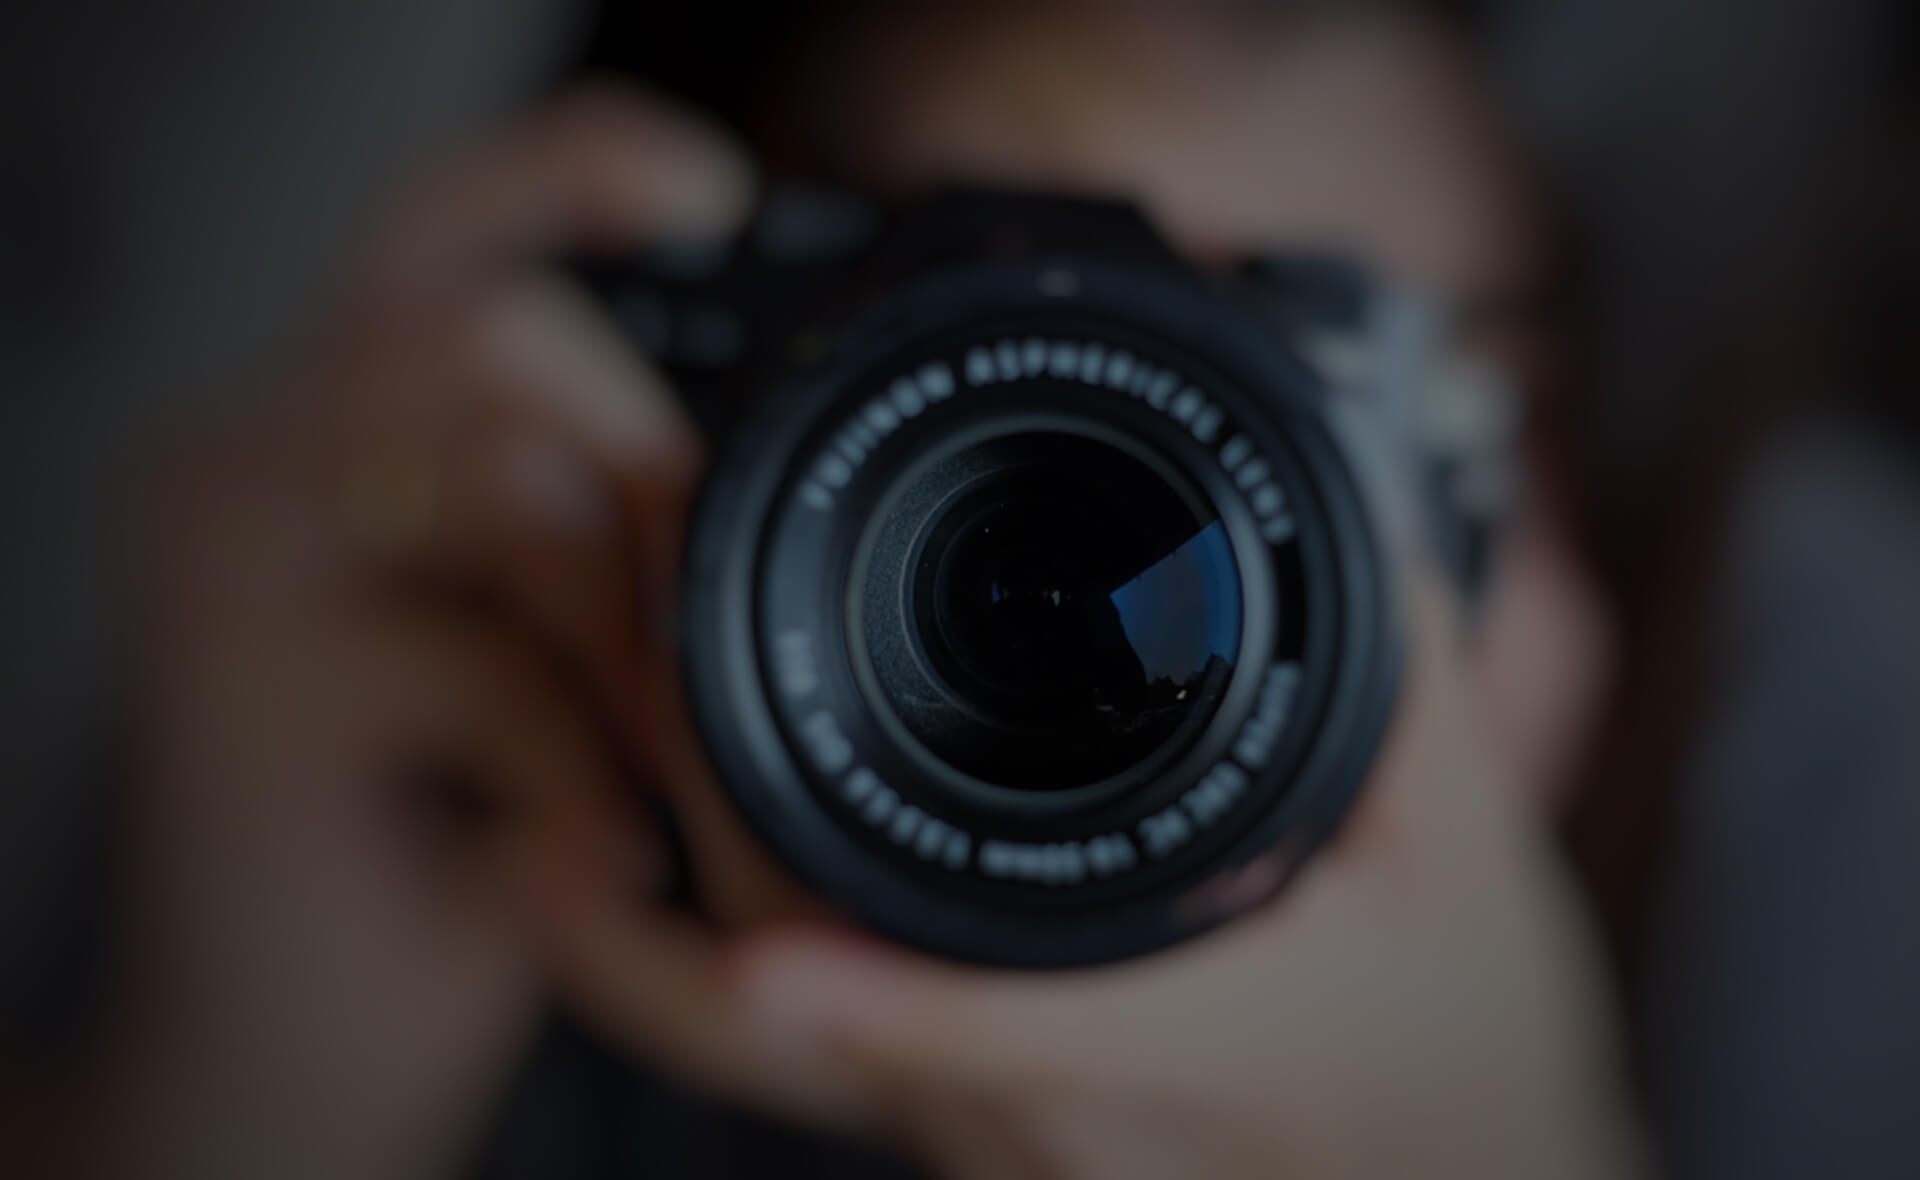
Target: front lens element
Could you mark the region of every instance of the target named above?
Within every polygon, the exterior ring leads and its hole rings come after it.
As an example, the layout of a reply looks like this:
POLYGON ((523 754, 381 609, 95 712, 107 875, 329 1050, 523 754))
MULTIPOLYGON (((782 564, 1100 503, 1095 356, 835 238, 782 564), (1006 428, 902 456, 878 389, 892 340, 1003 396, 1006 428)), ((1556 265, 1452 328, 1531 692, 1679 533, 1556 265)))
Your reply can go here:
POLYGON ((1222 524, 1208 502, 1134 455, 1104 442, 1064 433, 1031 433, 991 440, 946 466, 944 477, 958 480, 926 523, 906 585, 908 626, 939 704, 899 710, 913 735, 943 762, 990 784, 1043 791, 1097 783, 1135 767, 1210 715, 1228 678, 1241 636, 1239 574, 1222 524))

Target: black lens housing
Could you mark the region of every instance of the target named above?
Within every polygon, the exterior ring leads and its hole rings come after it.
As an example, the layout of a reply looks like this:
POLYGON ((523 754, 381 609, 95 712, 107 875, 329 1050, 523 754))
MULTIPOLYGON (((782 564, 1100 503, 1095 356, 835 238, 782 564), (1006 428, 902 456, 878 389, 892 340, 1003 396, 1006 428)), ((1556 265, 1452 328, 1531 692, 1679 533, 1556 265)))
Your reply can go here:
POLYGON ((1189 274, 1107 261, 1026 260, 941 268, 902 286, 837 333, 826 358, 777 382, 732 429, 691 524, 683 606, 684 662, 695 716, 724 783, 755 830, 801 878, 880 933, 939 954, 997 964, 1064 967, 1139 954, 1201 931, 1267 898, 1336 824, 1371 762, 1397 687, 1399 650, 1385 569, 1359 482, 1328 424, 1327 390, 1270 329, 1189 274), (1202 540, 1163 574, 1159 602, 1190 602, 1199 620, 1157 618, 1154 607, 1113 601, 1115 581, 1184 527, 1202 540), (1052 556, 1028 536, 997 550, 961 535, 989 516, 1020 530, 1019 503, 1078 523, 1052 556), (1078 652, 1112 664, 1119 687, 1052 657, 1078 652), (1174 671, 1134 691, 1125 652, 1174 671), (1105 750, 1096 727, 1112 713, 1116 746, 1105 750), (1129 487, 1137 469, 1159 482, 1129 487))

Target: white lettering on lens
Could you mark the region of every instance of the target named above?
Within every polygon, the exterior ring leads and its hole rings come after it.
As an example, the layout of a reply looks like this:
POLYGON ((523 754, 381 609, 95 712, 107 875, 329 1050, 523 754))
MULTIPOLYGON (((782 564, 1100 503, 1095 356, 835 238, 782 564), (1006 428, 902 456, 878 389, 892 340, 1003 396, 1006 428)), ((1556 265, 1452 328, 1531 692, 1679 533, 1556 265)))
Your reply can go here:
POLYGON ((850 772, 843 784, 843 796, 848 803, 858 805, 862 803, 878 789, 882 787, 880 780, 871 770, 865 767, 859 767, 850 772))
POLYGON ((868 403, 865 413, 867 423, 883 438, 889 435, 901 425, 901 415, 886 402, 876 399, 868 403))
POLYGON ((933 860, 944 845, 944 834, 953 830, 938 820, 928 816, 926 822, 921 825, 914 841, 913 851, 922 859, 933 860))
POLYGON ((1096 342, 1090 342, 1083 347, 1078 375, 1082 382, 1088 384, 1099 384, 1105 353, 1104 346, 1096 342))
POLYGON ((955 871, 965 869, 971 857, 972 839, 970 835, 906 802, 869 768, 862 766, 849 771, 842 784, 841 796, 862 820, 885 836, 889 842, 911 852, 921 860, 955 871))
POLYGON ((918 415, 925 407, 926 399, 919 387, 912 379, 902 377, 895 380, 889 388, 889 398, 894 407, 903 418, 911 418, 918 415))
MULTIPOLYGON (((1196 386, 1183 385, 1179 374, 1142 362, 1124 350, 1111 352, 1100 342, 1030 338, 1020 343, 1004 337, 993 344, 969 346, 959 362, 968 386, 975 388, 1041 375, 1114 389, 1143 400, 1186 428, 1196 440, 1211 446, 1227 418, 1196 386)), ((810 474, 795 490, 805 505, 821 512, 834 510, 838 493, 902 424, 954 392, 952 370, 942 361, 933 361, 892 382, 884 395, 871 399, 844 420, 810 474)), ((1239 435, 1222 450, 1221 461, 1230 474, 1252 455, 1252 443, 1239 435)), ((1291 520, 1268 521, 1262 531, 1270 538, 1285 539, 1291 537, 1291 520)))
POLYGON ((984 347, 975 347, 967 353, 964 364, 965 375, 968 385, 976 387, 992 383, 996 378, 992 357, 984 347))
POLYGON ((814 470, 815 478, 828 488, 837 489, 846 487, 852 478, 853 468, 846 460, 837 454, 825 453, 821 457, 814 470))
POLYGON ((1087 857, 1089 866, 1096 876, 1109 876, 1133 867, 1138 861, 1132 841, 1123 834, 1114 833, 1097 837, 1087 843, 1087 857))
POLYGON ((896 844, 906 846, 927 816, 915 806, 907 805, 895 814, 887 829, 887 836, 896 844))
POLYGON ((1276 545, 1284 544, 1292 540, 1296 534, 1296 526, 1293 518, 1290 514, 1282 513, 1262 521, 1261 528, 1263 538, 1271 544, 1276 545))
POLYGON ((1022 373, 1018 346, 1012 339, 1003 339, 995 345, 994 354, 995 367, 1001 381, 1012 381, 1018 379, 1022 373))
POLYGON ((1254 490, 1248 499, 1261 521, 1263 537, 1271 543, 1278 544, 1291 540, 1296 532, 1295 520, 1288 509, 1285 494, 1276 483, 1269 482, 1254 490))
MULTIPOLYGON (((1232 476, 1237 487, 1249 493, 1249 506, 1254 510, 1263 539, 1274 545, 1282 545, 1294 539, 1298 529, 1284 492, 1272 476, 1272 470, 1266 459, 1256 453, 1254 444, 1243 435, 1237 434, 1220 449, 1221 466, 1232 476)), ((1208 434, 1216 428, 1210 424, 1208 434)))
POLYGON ((1182 796, 1180 804, 1192 820, 1197 829, 1204 829, 1212 825, 1236 803, 1244 791, 1248 780, 1246 773, 1239 767, 1230 762, 1223 762, 1213 767, 1194 787, 1182 796))
POLYGON ((1135 866, 1137 855, 1129 838, 1123 834, 1111 833, 1083 842, 1025 844, 999 840, 987 840, 980 847, 979 868, 983 874, 997 879, 1022 881, 1044 885, 1068 885, 1080 883, 1089 876, 1109 876, 1135 866))
POLYGON ((799 630, 788 630, 780 634, 775 645, 776 679, 782 693, 789 697, 803 698, 812 694, 818 686, 813 640, 809 633, 799 630))
POLYGON ((821 710, 813 714, 800 724, 799 730, 808 752, 817 769, 824 775, 836 776, 850 765, 853 755, 852 745, 841 732, 837 722, 831 713, 821 710))
POLYGON ((1249 772, 1230 761, 1223 761, 1214 766, 1172 805, 1142 821, 1138 828, 1149 855, 1159 858, 1170 854, 1228 814, 1243 798, 1250 782, 1249 772))
POLYGON ((1265 678, 1256 708, 1244 723, 1233 748, 1233 755, 1248 771, 1259 771, 1266 766, 1289 718, 1301 673, 1299 664, 1289 661, 1273 665, 1265 678))
POLYGON ((923 365, 916 374, 921 390, 929 402, 944 400, 954 392, 954 380, 950 369, 944 363, 936 361, 923 365))
POLYGON ((1193 833, 1192 824, 1177 804, 1141 821, 1138 827, 1139 834, 1148 854, 1156 859, 1163 858, 1188 841, 1193 833))
POLYGON ((877 787, 867 798, 861 808, 862 817, 872 826, 879 827, 885 824, 892 818, 900 804, 899 796, 890 788, 883 785, 877 787))

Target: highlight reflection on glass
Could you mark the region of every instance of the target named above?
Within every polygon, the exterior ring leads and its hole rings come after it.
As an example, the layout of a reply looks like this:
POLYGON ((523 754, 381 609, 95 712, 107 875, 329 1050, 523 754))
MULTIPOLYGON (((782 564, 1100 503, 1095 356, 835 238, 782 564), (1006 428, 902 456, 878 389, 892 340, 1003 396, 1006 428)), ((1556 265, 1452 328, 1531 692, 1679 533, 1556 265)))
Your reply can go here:
POLYGON ((1127 638, 1142 663, 1148 682, 1164 679, 1182 684, 1202 674, 1211 657, 1232 661, 1241 625, 1236 569, 1222 523, 1216 520, 1110 594, 1127 638), (1204 624, 1199 628, 1168 623, 1196 618, 1204 624))

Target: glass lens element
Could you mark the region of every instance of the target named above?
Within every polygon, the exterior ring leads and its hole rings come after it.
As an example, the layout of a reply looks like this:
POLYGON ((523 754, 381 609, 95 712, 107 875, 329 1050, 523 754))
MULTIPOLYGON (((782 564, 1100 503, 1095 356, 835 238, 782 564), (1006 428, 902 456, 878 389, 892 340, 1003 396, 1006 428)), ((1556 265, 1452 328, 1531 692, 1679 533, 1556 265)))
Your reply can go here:
POLYGON ((936 520, 921 551, 913 581, 912 622, 921 648, 966 723, 947 716, 917 736, 953 765, 991 783, 1041 790, 1070 787, 1107 778, 1142 762, 1177 734, 1210 715, 1228 678, 1242 628, 1239 576, 1222 524, 1205 502, 1179 492, 1151 467, 1121 450, 1088 439, 1058 434, 972 483, 936 520))

